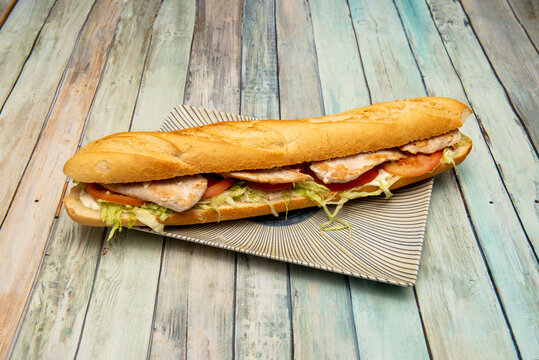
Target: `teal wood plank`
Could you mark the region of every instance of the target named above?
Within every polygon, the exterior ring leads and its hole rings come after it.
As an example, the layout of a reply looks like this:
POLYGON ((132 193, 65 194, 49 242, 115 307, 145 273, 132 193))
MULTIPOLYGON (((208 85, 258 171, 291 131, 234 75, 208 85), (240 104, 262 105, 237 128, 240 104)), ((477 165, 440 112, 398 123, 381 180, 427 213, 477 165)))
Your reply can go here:
MULTIPOLYGON (((360 356, 368 358, 395 358, 403 354, 415 359, 428 358, 428 353, 416 302, 412 289, 389 286, 369 281, 350 278, 351 295, 360 356)), ((326 113, 333 113, 370 104, 369 90, 366 85, 349 9, 345 1, 329 3, 316 0, 310 2, 320 74, 320 80, 323 91, 326 113)), ((372 64, 368 54, 363 56, 372 64)), ((379 94, 375 92, 375 101, 379 94)), ((390 57, 397 57, 397 52, 390 57)))
POLYGON ((442 2, 431 4, 433 16, 445 44, 445 49, 432 19, 427 5, 408 1, 396 1, 403 23, 412 40, 412 47, 427 84, 433 95, 444 95, 464 100, 468 98, 481 122, 482 129, 473 117, 468 120, 463 131, 474 140, 474 153, 461 165, 458 177, 477 236, 480 242, 505 311, 521 353, 526 358, 535 358, 539 353, 539 340, 535 334, 539 324, 539 298, 533 290, 539 287, 539 271, 533 251, 513 209, 512 199, 532 241, 537 241, 537 214, 533 208, 524 209, 520 204, 534 202, 530 197, 530 188, 537 188, 538 164, 532 148, 513 111, 470 29, 459 20, 464 16, 459 5, 442 2), (500 180, 496 167, 504 169, 500 180), (511 199, 504 190, 504 184, 511 195, 511 199), (446 48, 451 60, 444 55, 446 48), (495 163, 489 159, 493 154, 495 163), (487 140, 483 141, 483 133, 487 140))
MULTIPOLYGON (((284 263, 238 253, 237 258, 236 292, 235 353, 238 358, 259 358, 269 354, 277 359, 289 359, 292 355, 291 324, 289 312, 290 302, 288 291, 288 276, 287 267, 284 263)), ((275 2, 272 0, 246 1, 243 6, 241 111, 242 115, 274 119, 279 118, 279 111, 275 25, 275 2)))
MULTIPOLYGON (((196 5, 195 1, 165 0, 162 4, 154 25, 148 57, 135 112, 135 118, 130 130, 137 131, 156 131, 174 105, 181 103, 184 95, 195 19, 196 5)), ((188 289, 189 279, 186 275, 189 271, 191 253, 195 245, 167 239, 161 267, 159 297, 155 312, 149 354, 151 359, 164 359, 184 357, 186 348, 188 289)))
MULTIPOLYGON (((161 124, 172 107, 183 99, 195 19, 195 1, 164 0, 161 6, 153 27, 150 47, 148 52, 146 65, 131 127, 132 131, 155 131, 161 124)), ((160 278, 159 299, 154 315, 150 343, 149 358, 164 359, 179 357, 185 350, 186 331, 187 327, 185 305, 187 301, 187 277, 190 254, 176 255, 183 251, 189 252, 192 246, 181 242, 167 242, 160 278)), ((164 240, 156 237, 150 240, 161 248, 164 240)), ((152 269, 160 265, 152 264, 152 269)), ((152 259, 158 262, 158 257, 152 259)))
POLYGON ((194 26, 196 9, 196 0, 164 0, 157 17, 152 32, 152 37, 145 71, 143 77, 135 112, 135 118, 145 117, 144 122, 139 124, 133 124, 132 130, 143 131, 154 131, 158 129, 170 111, 174 106, 183 102, 194 26), (144 115, 140 114, 143 110, 144 115))
POLYGON ((535 47, 539 46, 539 8, 534 0, 509 0, 509 3, 519 22, 522 26, 524 30, 530 38, 530 40, 534 43, 535 47))
MULTIPOLYGON (((292 307, 292 320, 294 357, 307 359, 316 358, 336 358, 349 359, 358 357, 352 317, 352 312, 346 278, 340 275, 290 265, 290 288, 292 307)), ((312 27, 307 4, 301 1, 277 1, 276 8, 277 39, 279 66, 280 107, 282 118, 293 118, 322 115, 323 109, 316 60, 312 27)))
MULTIPOLYGON (((24 63, 30 54, 34 43, 51 9, 55 2, 54 0, 42 1, 37 2, 28 0, 20 0, 16 8, 11 12, 10 17, 3 26, 0 18, 0 67, 1 71, 0 84, 0 107, 3 105, 16 81, 24 63)), ((0 5, 0 17, 2 12, 0 5)))
POLYGON ((82 329, 86 310, 91 293, 92 285, 102 245, 104 230, 100 228, 95 228, 72 224, 72 220, 63 211, 51 232, 50 240, 44 256, 43 262, 32 293, 28 308, 21 326, 11 354, 11 359, 50 358, 73 358, 75 354, 82 329))
MULTIPOLYGON (((149 345, 162 248, 162 238, 138 232, 125 230, 105 244, 98 269, 76 358, 124 358, 128 359, 145 358, 149 345)), ((127 3, 117 28, 115 39, 107 59, 107 63, 89 116, 83 143, 116 131, 128 130, 136 101, 153 23, 161 4, 159 0, 127 3)))
MULTIPOLYGON (((153 342, 150 357, 157 357, 158 351, 171 356, 183 358, 232 358, 234 344, 233 340, 235 253, 199 245, 193 245, 176 240, 166 239, 159 290, 156 307, 154 328, 161 333, 158 340, 163 339, 164 331, 170 331, 172 335, 166 335, 163 347, 156 351, 156 347, 161 345, 157 340, 153 342), (174 264, 181 264, 183 271, 179 277, 174 275, 174 264), (179 294, 179 300, 175 297, 179 294)), ((241 26, 242 9, 241 2, 199 1, 197 9, 184 102, 191 105, 205 107, 233 113, 240 112, 241 26)))
MULTIPOLYGON (((418 301, 431 355, 435 357, 465 357, 469 354, 483 354, 487 359, 489 355, 502 354, 515 357, 515 350, 487 271, 472 230, 453 174, 449 172, 435 180, 425 239, 425 244, 432 244, 429 251, 424 251, 416 289, 418 301), (462 276, 474 284, 474 289, 469 287, 466 281, 461 281, 462 276), (462 299, 466 299, 467 308, 462 299)), ((367 4, 363 2, 355 1, 350 3, 363 58, 369 54, 374 57, 375 69, 386 69, 393 66, 385 59, 381 59, 380 53, 407 42, 405 31, 387 31, 388 27, 401 26, 399 16, 393 3, 388 1, 367 4), (378 33, 377 38, 359 37, 366 32, 378 33)), ((428 75, 420 73, 409 48, 400 47, 397 61, 401 62, 402 73, 386 70, 391 75, 392 93, 397 98, 409 97, 409 93, 425 95, 425 89, 420 77, 428 75)), ((371 73, 366 69, 367 80, 372 93, 377 93, 373 88, 385 83, 380 77, 384 72, 371 73)), ((447 84, 439 84, 440 88, 444 88, 447 84)), ((414 39, 409 37, 413 45, 414 39)))
MULTIPOLYGON (((62 165, 76 149, 87 113, 90 107, 106 57, 106 51, 101 52, 97 49, 107 48, 113 36, 96 37, 99 31, 107 32, 115 28, 119 15, 115 10, 116 3, 109 3, 94 8, 81 34, 77 47, 71 49, 73 53, 55 97, 55 107, 51 109, 46 125, 42 130, 38 143, 31 145, 36 147, 25 170, 25 175, 18 185, 18 190, 10 205, 10 210, 0 230, 0 297, 0 357, 4 357, 12 339, 39 267, 54 218, 62 196, 65 184, 65 177, 62 173, 62 165)), ((87 12, 80 13, 71 8, 70 16, 86 18, 87 12)), ((35 109, 19 109, 23 118, 32 114, 35 109)), ((13 153, 25 151, 24 145, 14 151, 10 149, 13 153)), ((19 123, 17 130, 20 134, 26 133, 19 123)), ((70 37, 66 35, 66 41, 70 42, 70 37)))
POLYGON ((59 1, 49 16, 49 20, 44 26, 32 52, 32 56, 28 60, 0 114, 0 151, 3 155, 0 164, 0 170, 3 185, 0 189, 0 219, 4 219, 8 207, 34 148, 54 98, 55 92, 70 58, 79 33, 91 8, 92 4, 88 2, 79 2, 59 1), (35 74, 41 74, 43 69, 47 69, 46 73, 39 77, 35 74), (23 123, 25 131, 19 131, 23 123), (16 146, 18 151, 10 151, 16 146))
MULTIPOLYGON (((518 118, 506 96, 503 88, 499 83, 472 30, 466 25, 465 16, 459 4, 452 4, 442 1, 429 1, 432 15, 444 42, 447 51, 464 87, 465 96, 457 83, 458 93, 453 87, 446 89, 463 100, 466 95, 481 123, 481 128, 508 192, 526 232, 535 249, 539 249, 539 206, 535 201, 538 197, 539 162, 532 146, 519 122, 518 118)), ((419 63, 424 62, 423 58, 433 61, 433 52, 426 49, 431 46, 436 46, 443 52, 438 36, 433 36, 431 40, 418 41, 416 53, 419 63)), ((454 73, 447 60, 443 66, 449 70, 442 72, 431 69, 431 77, 436 76, 436 82, 441 83, 447 81, 444 75, 454 73)), ((494 207, 511 207, 511 205, 493 203, 494 207)), ((473 131, 481 137, 478 128, 473 131)), ((425 13, 424 6, 417 9, 425 13)), ((413 25, 410 30, 416 29, 418 25, 413 25)), ((424 26, 432 24, 428 21, 424 26)), ((456 81, 453 74, 452 82, 456 81)), ((483 217, 486 221, 489 217, 483 217)))
POLYGON ((537 126, 536 116, 539 111, 539 60, 536 49, 519 23, 506 0, 476 1, 462 0, 462 5, 473 29, 498 76, 505 88, 521 119, 525 125, 532 141, 537 148, 539 142, 539 126, 537 126))

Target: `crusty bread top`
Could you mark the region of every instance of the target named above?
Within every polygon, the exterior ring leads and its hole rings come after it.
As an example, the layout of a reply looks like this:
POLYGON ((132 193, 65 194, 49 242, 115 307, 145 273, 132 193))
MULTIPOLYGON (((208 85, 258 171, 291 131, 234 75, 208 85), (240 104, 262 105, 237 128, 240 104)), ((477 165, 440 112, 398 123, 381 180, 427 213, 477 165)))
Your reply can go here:
POLYGON ((399 146, 414 141, 439 135, 458 128, 471 111, 467 106, 453 99, 434 97, 427 97, 391 102, 381 103, 328 116, 295 120, 266 120, 238 122, 224 122, 171 132, 135 132, 114 134, 95 141, 80 149, 64 166, 64 173, 74 179, 83 182, 114 183, 146 181, 163 179, 186 175, 254 169, 262 169, 345 156, 399 146))

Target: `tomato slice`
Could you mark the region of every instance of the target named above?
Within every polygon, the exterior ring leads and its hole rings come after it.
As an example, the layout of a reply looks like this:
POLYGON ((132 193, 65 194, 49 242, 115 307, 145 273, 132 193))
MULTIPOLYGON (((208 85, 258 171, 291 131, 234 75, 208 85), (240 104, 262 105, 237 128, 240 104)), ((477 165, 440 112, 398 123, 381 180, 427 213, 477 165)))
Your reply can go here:
POLYGON ((237 181, 234 179, 227 178, 218 180, 212 177, 208 177, 208 186, 206 191, 202 197, 203 199, 212 197, 220 194, 223 192, 231 186, 237 181))
POLYGON ((104 200, 104 201, 126 205, 139 206, 144 205, 145 202, 139 199, 125 195, 116 193, 105 188, 99 184, 95 183, 85 183, 84 185, 87 193, 98 199, 104 200))
POLYGON ((259 190, 271 192, 279 191, 284 190, 292 186, 294 184, 290 182, 288 183, 268 184, 270 183, 260 183, 248 181, 244 182, 250 187, 259 190))
POLYGON ((332 191, 345 191, 354 188, 362 186, 374 180, 378 175, 379 169, 375 167, 366 172, 357 178, 351 181, 344 183, 337 183, 321 184, 328 188, 332 191))
POLYGON ((414 155, 409 153, 405 158, 395 161, 386 162, 381 165, 382 169, 391 174, 406 177, 410 177, 419 176, 429 172, 437 166, 441 159, 443 154, 443 150, 441 150, 431 154, 427 154, 419 153, 414 155))

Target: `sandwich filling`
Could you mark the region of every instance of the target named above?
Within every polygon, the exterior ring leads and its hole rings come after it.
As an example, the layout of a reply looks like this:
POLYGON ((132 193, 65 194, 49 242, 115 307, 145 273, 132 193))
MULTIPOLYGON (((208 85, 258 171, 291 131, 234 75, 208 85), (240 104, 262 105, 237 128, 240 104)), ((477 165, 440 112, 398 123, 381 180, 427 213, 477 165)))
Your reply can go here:
POLYGON ((102 219, 107 225, 113 227, 109 236, 109 240, 116 229, 122 230, 121 217, 127 214, 131 220, 129 227, 138 220, 158 232, 163 232, 164 226, 162 222, 174 211, 181 212, 194 208, 219 212, 226 207, 236 207, 243 204, 256 203, 266 203, 274 215, 278 216, 271 202, 282 200, 289 201, 297 196, 307 198, 325 210, 330 220, 320 226, 324 230, 332 230, 345 228, 349 225, 337 216, 338 211, 349 200, 361 197, 385 194, 388 199, 391 195, 389 188, 401 177, 418 176, 432 171, 441 163, 454 163, 454 149, 465 143, 459 131, 455 130, 445 134, 424 140, 415 141, 400 147, 310 163, 271 169, 240 171, 216 174, 207 174, 184 176, 171 179, 146 182, 114 184, 86 184, 79 197, 84 206, 100 211, 102 219), (336 205, 335 210, 329 212, 328 205, 336 205), (331 225, 335 222, 339 225, 331 225))

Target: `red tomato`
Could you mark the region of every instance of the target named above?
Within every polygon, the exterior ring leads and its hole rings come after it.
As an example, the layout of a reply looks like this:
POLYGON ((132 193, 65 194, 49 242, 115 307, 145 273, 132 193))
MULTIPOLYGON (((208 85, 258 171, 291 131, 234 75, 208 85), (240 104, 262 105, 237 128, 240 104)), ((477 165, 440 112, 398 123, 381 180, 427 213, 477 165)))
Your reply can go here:
POLYGON ((202 197, 203 199, 212 197, 220 194, 233 185, 236 181, 235 179, 225 178, 226 179, 216 180, 217 179, 208 178, 208 187, 206 191, 202 197))
POLYGON ((336 183, 322 184, 332 191, 344 191, 348 190, 352 188, 359 187, 368 183, 372 181, 377 177, 379 172, 377 167, 375 167, 360 176, 356 179, 345 183, 336 183))
POLYGON ((391 174, 406 177, 410 177, 419 176, 429 172, 437 166, 441 159, 443 154, 443 150, 441 150, 431 154, 425 154, 419 153, 414 155, 409 153, 405 158, 395 161, 385 162, 381 168, 391 174))
POLYGON ((95 183, 85 183, 85 188, 87 193, 98 199, 114 203, 126 205, 139 206, 144 205, 145 202, 139 199, 125 195, 119 194, 112 191, 108 190, 99 184, 95 183))
POLYGON ((274 184, 264 183, 260 183, 248 181, 244 182, 250 187, 259 190, 271 192, 276 191, 284 190, 292 186, 293 183, 282 183, 274 184))

